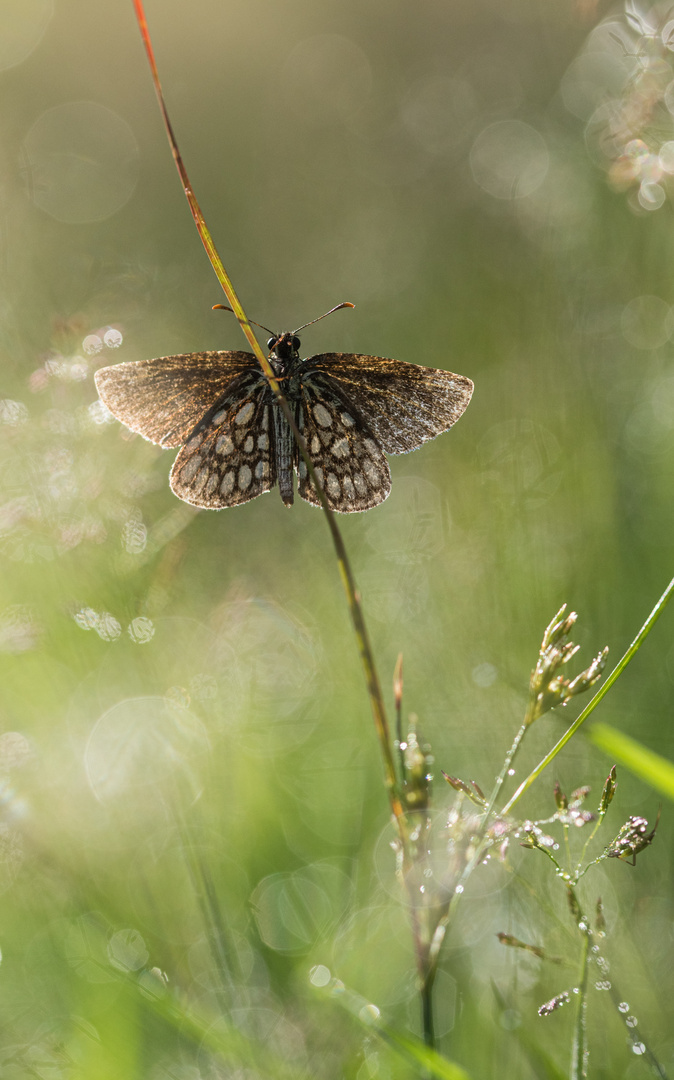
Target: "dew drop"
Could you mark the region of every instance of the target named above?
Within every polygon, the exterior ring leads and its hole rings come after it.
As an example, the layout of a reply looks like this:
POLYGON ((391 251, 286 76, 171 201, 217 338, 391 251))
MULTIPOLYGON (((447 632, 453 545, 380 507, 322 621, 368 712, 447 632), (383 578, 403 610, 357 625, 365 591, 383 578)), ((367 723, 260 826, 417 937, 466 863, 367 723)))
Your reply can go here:
POLYGON ((618 1006, 618 1011, 622 1013, 627 1013, 629 1010, 629 1004, 626 1002, 621 1002, 618 1006))
POLYGON ((138 644, 145 644, 152 640, 156 631, 153 622, 148 618, 140 616, 134 619, 127 627, 127 631, 132 641, 138 644))
POLYGON ((359 1012, 359 1017, 363 1023, 372 1023, 377 1021, 380 1016, 380 1011, 377 1006, 371 1003, 366 1004, 359 1012))
POLYGON ((455 893, 461 895, 464 891, 464 887, 461 885, 457 885, 455 889, 455 893))
POLYGON ((82 344, 83 351, 88 355, 94 355, 100 352, 103 348, 103 340, 96 334, 86 336, 82 344))
POLYGON ((109 348, 114 349, 120 347, 123 341, 123 337, 120 331, 114 328, 109 328, 105 333, 103 339, 104 344, 109 348))
POLYGON ((646 1052, 646 1048, 644 1042, 636 1042, 632 1044, 632 1052, 637 1055, 642 1055, 646 1052))
POLYGON ((515 770, 514 768, 510 768, 508 771, 508 776, 514 776, 515 774, 515 770))
POLYGON ((310 969, 309 976, 309 980, 312 985, 316 987, 324 987, 328 985, 331 979, 331 975, 330 971, 326 966, 321 964, 322 965, 316 965, 310 969))
POLYGON ((70 366, 68 370, 68 376, 73 381, 82 381, 88 376, 88 368, 86 362, 81 359, 83 358, 76 359, 70 366))

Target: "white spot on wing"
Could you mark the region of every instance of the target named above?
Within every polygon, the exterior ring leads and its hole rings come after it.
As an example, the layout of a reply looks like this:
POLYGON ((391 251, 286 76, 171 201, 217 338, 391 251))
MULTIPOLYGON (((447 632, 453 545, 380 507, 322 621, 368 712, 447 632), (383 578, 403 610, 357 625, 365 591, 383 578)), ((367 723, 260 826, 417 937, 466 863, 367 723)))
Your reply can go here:
POLYGON ((233 451, 234 447, 231 437, 228 433, 220 436, 216 443, 216 452, 223 455, 227 455, 233 451))
POLYGON ((247 490, 252 481, 252 473, 250 467, 247 465, 242 465, 239 470, 238 477, 238 486, 243 491, 247 490))
POLYGON ((332 427, 332 417, 329 411, 319 402, 313 406, 313 414, 316 421, 321 427, 332 427))
POLYGON ((200 455, 196 454, 181 468, 180 477, 183 482, 189 483, 193 479, 201 465, 202 460, 200 455))
POLYGON ((253 450, 254 444, 254 439, 252 435, 249 435, 246 439, 244 445, 244 452, 249 453, 253 450))
POLYGON ((371 485, 374 486, 378 485, 379 481, 379 474, 373 462, 369 460, 363 460, 363 469, 371 485))
POLYGON ((199 472, 195 479, 192 487, 196 490, 200 490, 204 485, 209 475, 210 470, 208 466, 204 466, 199 472))
POLYGON ((267 433, 263 433, 258 436, 257 445, 259 450, 267 450, 269 446, 269 439, 267 433))
POLYGON ((254 410, 254 404, 251 402, 247 402, 238 412, 235 417, 235 423, 238 425, 242 425, 247 423, 252 415, 254 410))
POLYGON ((328 473, 326 481, 326 487, 329 494, 336 498, 340 496, 341 492, 340 482, 334 473, 328 473))
POLYGON ((342 412, 341 417, 342 423, 347 427, 353 427, 355 422, 352 416, 346 412, 342 412))
POLYGON ((233 470, 229 470, 224 476, 220 486, 221 493, 226 496, 232 492, 234 485, 234 479, 235 479, 233 470))

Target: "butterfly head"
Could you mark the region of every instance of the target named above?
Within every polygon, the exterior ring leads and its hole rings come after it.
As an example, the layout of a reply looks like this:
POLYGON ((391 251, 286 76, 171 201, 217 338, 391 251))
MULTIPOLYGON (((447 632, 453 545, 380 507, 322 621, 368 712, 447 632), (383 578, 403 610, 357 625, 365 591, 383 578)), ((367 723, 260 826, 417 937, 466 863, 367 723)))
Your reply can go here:
POLYGON ((278 374, 284 374, 288 364, 298 359, 301 341, 295 332, 285 332, 279 335, 272 335, 267 342, 267 347, 270 352, 270 359, 278 374))

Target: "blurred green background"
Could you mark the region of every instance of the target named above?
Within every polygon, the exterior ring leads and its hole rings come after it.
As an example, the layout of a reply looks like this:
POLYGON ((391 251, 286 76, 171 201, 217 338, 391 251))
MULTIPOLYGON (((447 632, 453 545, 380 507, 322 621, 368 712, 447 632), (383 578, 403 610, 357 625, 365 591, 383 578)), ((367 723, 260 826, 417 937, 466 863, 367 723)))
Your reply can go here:
MULTIPOLYGON (((2 1077, 179 1079, 284 1075, 365 1079, 417 1075, 310 985, 317 964, 376 1005, 400 1032, 420 1032, 409 933, 397 893, 378 749, 333 552, 322 514, 300 501, 288 513, 276 493, 223 513, 198 512, 174 499, 166 482, 173 455, 130 435, 97 407, 92 372, 100 365, 192 350, 244 347, 234 317, 209 309, 223 298, 197 236, 168 149, 130 1, 12 0, 2 6, 1 226, 0 759, 4 813, 0 829, 2 1077), (227 1064, 213 1043, 234 1031, 272 1056, 261 1064, 244 1045, 227 1064), (157 968, 198 1020, 171 1015, 157 968)), ((563 602, 580 611, 581 667, 606 643, 616 661, 672 575, 674 538, 673 214, 674 64, 666 5, 520 0, 387 2, 148 0, 147 13, 171 118, 208 225, 249 315, 279 330, 295 327, 345 299, 357 305, 303 332, 303 350, 368 352, 457 371, 475 380, 474 401, 456 429, 408 457, 392 458, 393 494, 373 512, 341 518, 388 700, 395 656, 405 653, 405 699, 441 768, 489 788, 520 722, 543 628, 563 602)), ((535 1010, 576 975, 498 945, 499 930, 576 958, 564 894, 535 853, 515 849, 511 872, 491 864, 471 881, 471 896, 447 942, 437 988, 439 1047, 476 1077, 543 1077, 568 1068, 572 1010, 541 1020, 535 1010)), ((612 979, 649 1046, 673 1067, 671 809, 666 803, 656 843, 632 868, 613 860, 585 879, 584 902, 605 901, 612 979)), ((597 716, 671 759, 674 626, 669 610, 597 716)), ((638 1077, 648 1073, 607 993, 590 996, 592 1077, 638 1077)), ((552 784, 593 786, 593 806, 612 761, 579 735, 521 806, 530 816, 553 813, 552 784)), ((631 813, 654 819, 660 796, 622 768, 604 843, 631 813)), ((539 722, 517 765, 520 778, 560 735, 571 712, 539 722)), ((436 784, 436 810, 448 808, 453 792, 436 784)))

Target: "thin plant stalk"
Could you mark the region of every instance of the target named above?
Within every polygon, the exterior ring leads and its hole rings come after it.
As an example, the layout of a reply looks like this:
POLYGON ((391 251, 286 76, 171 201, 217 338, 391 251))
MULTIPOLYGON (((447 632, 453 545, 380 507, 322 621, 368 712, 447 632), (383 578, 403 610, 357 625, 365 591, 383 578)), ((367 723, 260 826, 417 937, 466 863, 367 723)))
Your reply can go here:
MULTIPOLYGON (((454 891, 436 924, 433 946, 428 953, 427 963, 428 967, 427 976, 433 981, 444 936, 464 892, 465 886, 473 871, 483 858, 490 843, 487 834, 499 793, 508 774, 529 724, 530 717, 528 712, 524 722, 517 733, 492 792, 475 845, 473 854, 460 876, 454 891)), ((658 600, 633 641, 621 659, 586 707, 555 746, 517 790, 511 798, 499 812, 499 816, 507 815, 515 803, 566 744, 616 681, 640 647, 662 612, 674 592, 674 579, 672 579, 658 600)))
POLYGON ((324 511, 335 549, 340 573, 358 646, 377 734, 383 759, 385 785, 392 812, 396 820, 402 843, 407 846, 407 831, 404 810, 399 794, 386 711, 359 595, 342 536, 322 488, 318 481, 304 441, 267 357, 262 350, 218 253, 200 208, 183 162, 166 108, 142 1, 132 0, 149 62, 156 93, 172 153, 196 227, 212 266, 233 311, 251 347, 292 430, 324 511))
POLYGON ((570 1080, 583 1080, 587 1075, 586 1059, 587 1036, 587 996, 589 969, 591 932, 589 926, 584 925, 576 1006, 570 1075, 570 1080))

